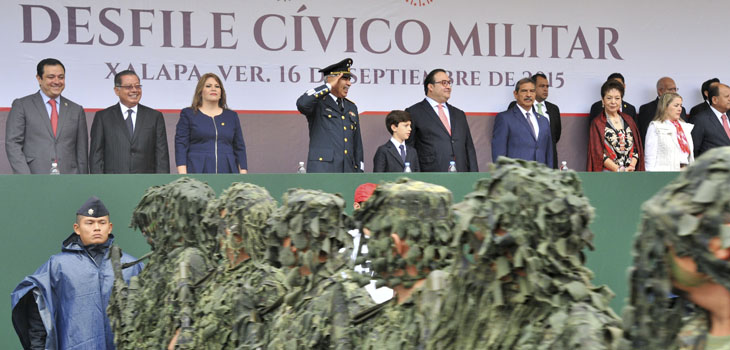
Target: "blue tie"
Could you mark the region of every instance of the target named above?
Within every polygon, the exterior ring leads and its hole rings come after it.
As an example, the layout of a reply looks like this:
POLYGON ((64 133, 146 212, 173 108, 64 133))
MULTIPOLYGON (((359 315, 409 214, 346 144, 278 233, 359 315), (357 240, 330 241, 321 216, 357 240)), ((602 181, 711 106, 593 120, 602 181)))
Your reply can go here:
POLYGON ((129 132, 130 138, 131 136, 132 138, 134 129, 132 119, 133 110, 129 109, 128 108, 127 113, 128 115, 126 119, 126 124, 129 132))
POLYGON ((405 163, 406 159, 406 156, 405 149, 404 145, 400 145, 399 147, 400 151, 400 156, 403 162, 405 163))

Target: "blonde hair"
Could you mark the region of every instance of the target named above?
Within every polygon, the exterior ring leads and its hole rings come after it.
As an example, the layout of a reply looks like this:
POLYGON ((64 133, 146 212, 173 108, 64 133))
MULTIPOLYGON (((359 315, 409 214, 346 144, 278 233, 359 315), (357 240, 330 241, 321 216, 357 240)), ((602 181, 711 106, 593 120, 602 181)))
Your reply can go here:
POLYGON ((199 80, 196 87, 192 102, 191 108, 196 113, 202 104, 202 91, 205 85, 205 82, 210 78, 214 78, 219 85, 221 90, 221 94, 218 106, 224 109, 228 109, 226 101, 226 93, 224 87, 220 78, 216 74, 212 73, 205 73, 199 80))
POLYGON ((662 121, 666 120, 665 115, 668 108, 672 101, 676 98, 683 99, 679 94, 672 92, 667 92, 662 95, 659 99, 657 106, 657 110, 655 115, 653 119, 655 121, 662 121))

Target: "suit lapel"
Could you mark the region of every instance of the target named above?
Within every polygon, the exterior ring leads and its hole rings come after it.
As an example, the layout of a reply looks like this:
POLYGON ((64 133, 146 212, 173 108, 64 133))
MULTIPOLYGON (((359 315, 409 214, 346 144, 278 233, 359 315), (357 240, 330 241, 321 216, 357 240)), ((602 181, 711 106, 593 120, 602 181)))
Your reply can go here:
MULTIPOLYGON (((422 106, 426 111, 427 114, 431 116, 432 120, 438 125, 439 125, 442 130, 445 134, 449 135, 449 134, 442 122, 440 118, 434 109, 434 107, 430 104, 428 100, 424 99, 422 102, 422 106)), ((452 134, 453 132, 453 124, 452 126, 452 134)), ((448 103, 447 105, 446 103, 447 107, 448 109, 448 103)))
POLYGON ((513 109, 513 113, 514 115, 525 128, 527 128, 528 133, 532 136, 535 141, 537 141, 537 138, 534 131, 533 127, 522 112, 520 108, 516 105, 513 109))
MULTIPOLYGON (((340 111, 340 109, 339 107, 333 98, 335 96, 331 95, 328 95, 324 97, 324 101, 330 108, 338 113, 340 113, 340 115, 345 112, 340 111)), ((343 100, 343 106, 345 102, 343 100)))
POLYGON ((400 155, 399 151, 391 141, 388 141, 387 145, 388 150, 391 154, 398 162, 401 166, 405 166, 405 165, 400 155))
POLYGON ((35 114, 45 119, 41 121, 46 127, 50 137, 54 137, 50 122, 50 116, 43 102, 43 98, 40 92, 37 92, 33 99, 33 103, 38 110, 38 113, 35 114))

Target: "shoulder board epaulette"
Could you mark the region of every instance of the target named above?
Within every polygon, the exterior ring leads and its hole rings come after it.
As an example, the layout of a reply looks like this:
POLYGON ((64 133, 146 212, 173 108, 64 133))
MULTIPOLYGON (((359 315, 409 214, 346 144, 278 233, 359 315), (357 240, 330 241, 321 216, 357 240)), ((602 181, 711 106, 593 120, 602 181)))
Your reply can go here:
POLYGON ((357 104, 355 102, 346 97, 344 99, 354 104, 357 104))

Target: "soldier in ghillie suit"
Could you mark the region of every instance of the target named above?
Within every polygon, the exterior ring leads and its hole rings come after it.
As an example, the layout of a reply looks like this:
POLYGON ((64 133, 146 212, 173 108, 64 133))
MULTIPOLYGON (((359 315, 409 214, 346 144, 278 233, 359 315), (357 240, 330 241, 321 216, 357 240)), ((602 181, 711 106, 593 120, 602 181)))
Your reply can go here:
POLYGON ((423 182, 402 179, 394 183, 387 183, 379 185, 363 209, 356 212, 356 218, 361 224, 361 229, 365 235, 369 235, 367 259, 372 261, 371 267, 380 285, 386 285, 394 290, 394 298, 357 314, 353 321, 359 332, 359 349, 422 349, 442 321, 439 317, 440 306, 446 290, 447 274, 440 269, 448 265, 453 254, 450 245, 452 238, 453 218, 451 214, 452 193, 444 187, 423 182))
POLYGON ((279 264, 287 273, 286 281, 288 292, 271 325, 268 349, 353 349, 353 330, 350 326, 351 316, 357 310, 371 306, 372 302, 366 291, 357 284, 347 257, 337 253, 341 247, 352 247, 351 239, 346 230, 351 219, 343 212, 345 203, 342 197, 314 190, 292 189, 284 193, 282 205, 270 220, 269 238, 271 242, 270 259, 279 264))
MULTIPOLYGON (((131 227, 141 230, 153 250, 148 263, 140 274, 130 281, 129 289, 125 290, 123 285, 116 285, 109 308, 110 317, 115 334, 115 341, 119 350, 146 349, 165 349, 178 328, 184 330, 191 325, 192 311, 196 301, 193 286, 215 268, 214 255, 217 241, 215 235, 203 229, 201 223, 208 202, 214 198, 214 191, 206 184, 192 178, 180 178, 168 184, 149 188, 133 212, 131 227)), ((177 344, 188 344, 190 339, 180 339, 177 344)))
POLYGON ((709 350, 730 349, 730 327, 728 320, 730 316, 730 187, 730 150, 726 147, 710 150, 681 173, 677 179, 667 185, 642 206, 642 220, 633 248, 634 265, 630 270, 630 293, 629 304, 624 311, 625 337, 631 342, 632 349, 676 349, 709 350))
POLYGON ((593 216, 593 209, 582 192, 579 180, 574 172, 556 172, 538 163, 500 157, 490 179, 480 180, 462 202, 454 206, 457 224, 455 242, 459 247, 466 246, 453 271, 456 277, 443 307, 442 326, 429 344, 430 348, 481 349, 509 350, 518 349, 577 349, 596 350, 618 348, 621 339, 620 321, 608 305, 613 293, 605 287, 595 287, 589 282, 593 275, 583 264, 583 248, 591 245, 592 233, 587 228, 593 216))
POLYGON ((194 349, 266 349, 266 328, 284 295, 284 276, 278 269, 266 263, 264 259, 267 248, 265 236, 266 222, 276 208, 276 202, 264 188, 249 183, 234 183, 216 199, 210 203, 203 223, 205 228, 213 234, 217 233, 224 257, 223 262, 206 280, 193 313, 192 344, 178 347, 194 349))

